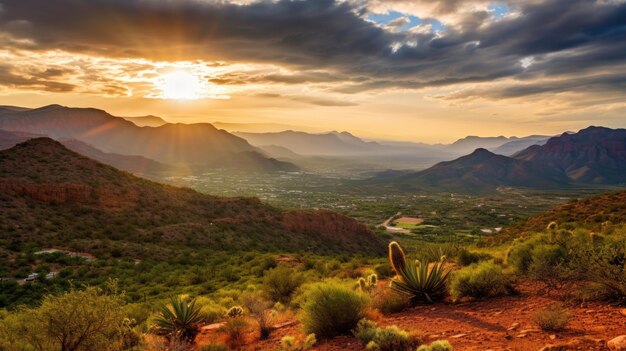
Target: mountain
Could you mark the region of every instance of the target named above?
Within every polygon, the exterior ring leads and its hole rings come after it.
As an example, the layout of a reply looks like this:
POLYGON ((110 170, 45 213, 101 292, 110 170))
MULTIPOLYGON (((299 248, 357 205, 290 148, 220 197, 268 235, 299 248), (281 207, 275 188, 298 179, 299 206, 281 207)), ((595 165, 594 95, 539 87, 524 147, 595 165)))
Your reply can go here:
POLYGON ((545 188, 567 186, 568 179, 557 170, 548 168, 533 162, 515 159, 493 153, 485 149, 477 149, 472 153, 452 161, 441 162, 432 167, 420 172, 403 175, 392 180, 393 183, 408 184, 428 189, 435 189, 445 191, 474 192, 492 191, 501 186, 545 188))
POLYGON ((330 211, 284 211, 262 203, 257 198, 223 198, 202 194, 190 189, 173 187, 145 180, 77 154, 50 138, 36 138, 0 152, 0 222, 6 230, 0 231, 0 244, 14 247, 49 247, 60 246, 100 255, 110 255, 111 246, 123 250, 125 256, 141 258, 146 256, 175 255, 178 247, 224 250, 284 251, 375 253, 385 252, 384 243, 364 226, 353 219, 330 211))
POLYGON ((560 188, 568 186, 596 184, 611 185, 626 184, 626 129, 612 129, 601 127, 590 127, 575 133, 564 133, 559 136, 550 138, 544 145, 533 145, 509 157, 493 153, 485 149, 477 149, 472 153, 452 161, 441 162, 423 171, 390 178, 386 175, 377 178, 389 182, 436 190, 473 192, 494 190, 499 186, 539 188, 560 188))
POLYGON ((560 169, 572 182, 598 184, 626 184, 626 129, 613 129, 592 126, 573 134, 565 133, 560 136, 551 138, 543 145, 532 146, 513 155, 515 159, 535 162, 560 169))
POLYGON ((0 114, 0 130, 18 131, 46 135, 55 139, 74 139, 82 141, 108 153, 143 156, 165 164, 190 167, 233 168, 239 169, 271 171, 298 169, 292 164, 265 157, 246 141, 223 130, 219 130, 209 123, 189 124, 166 124, 159 127, 140 127, 125 119, 113 116, 102 110, 90 108, 70 108, 57 105, 51 105, 40 108, 21 111, 6 111, 0 114))
POLYGON ((493 152, 501 155, 510 156, 533 145, 542 145, 546 143, 550 138, 549 136, 544 136, 539 135, 535 136, 530 136, 511 141, 490 150, 493 152))
POLYGON ((0 130, 0 150, 8 149, 14 146, 19 143, 21 143, 30 139, 43 136, 42 135, 20 132, 12 132, 0 130))
POLYGON ((217 121, 210 123, 217 128, 226 130, 232 133, 241 132, 255 133, 259 133, 278 132, 288 130, 300 130, 305 129, 309 130, 309 127, 299 126, 277 123, 242 123, 224 122, 217 121))
POLYGON ((158 127, 168 123, 160 117, 151 115, 146 115, 148 116, 128 117, 121 117, 131 122, 140 127, 158 127))
POLYGON ((451 144, 440 146, 444 150, 454 153, 464 155, 470 153, 476 149, 483 148, 501 155, 509 156, 516 152, 524 149, 532 145, 545 143, 550 138, 549 136, 535 135, 523 137, 506 137, 502 136, 494 137, 490 137, 468 136, 458 140, 451 144))
POLYGON ((493 149, 511 141, 519 139, 515 137, 508 138, 503 136, 493 137, 468 136, 454 142, 454 143, 444 146, 444 149, 449 152, 452 152, 458 154, 467 154, 475 150, 480 148, 487 149, 493 149))
POLYGON ((261 149, 266 156, 278 159, 288 159, 292 160, 301 158, 302 156, 286 148, 281 146, 271 145, 262 145, 257 148, 261 149))
POLYGON ((342 133, 333 132, 329 133, 317 134, 289 130, 287 131, 268 133, 248 133, 236 132, 234 134, 245 139, 253 145, 274 145, 283 147, 301 155, 333 156, 361 154, 373 151, 380 147, 380 144, 373 142, 366 142, 346 132, 342 133))
POLYGON ((177 170, 176 168, 141 156, 123 155, 111 153, 106 153, 78 140, 72 139, 64 139, 60 140, 61 144, 70 150, 97 161, 114 167, 123 170, 133 173, 141 174, 160 175, 177 170))

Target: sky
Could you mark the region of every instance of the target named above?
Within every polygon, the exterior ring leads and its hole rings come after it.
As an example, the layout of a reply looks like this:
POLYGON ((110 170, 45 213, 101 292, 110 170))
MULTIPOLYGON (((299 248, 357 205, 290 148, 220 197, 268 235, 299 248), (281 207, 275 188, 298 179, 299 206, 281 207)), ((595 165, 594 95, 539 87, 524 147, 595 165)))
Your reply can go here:
POLYGON ((505 135, 556 134, 593 125, 626 128, 626 0, 257 0, 0 0, 0 104, 33 107, 56 103, 68 106, 100 108, 119 116, 159 115, 172 122, 269 123, 287 125, 306 131, 347 130, 364 137, 429 142, 449 142, 467 135, 505 135))

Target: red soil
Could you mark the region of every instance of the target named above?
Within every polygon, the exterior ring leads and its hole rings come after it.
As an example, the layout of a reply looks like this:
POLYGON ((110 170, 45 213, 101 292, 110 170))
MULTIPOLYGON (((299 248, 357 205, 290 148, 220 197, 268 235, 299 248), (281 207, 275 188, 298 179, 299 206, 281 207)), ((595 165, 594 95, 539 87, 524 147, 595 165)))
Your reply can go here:
MULTIPOLYGON (((562 303, 561 296, 547 296, 541 293, 535 283, 520 287, 521 295, 497 298, 458 304, 442 303, 415 307, 403 312, 386 316, 380 316, 377 321, 380 326, 395 325, 408 331, 418 332, 428 341, 439 339, 448 339, 457 351, 483 351, 494 350, 536 351, 547 345, 559 346, 547 350, 607 350, 606 341, 626 333, 626 316, 620 313, 620 307, 598 302, 577 303, 571 302, 564 303, 565 308, 572 318, 566 330, 559 332, 543 332, 533 321, 533 316, 536 311, 556 303, 562 303)), ((252 331, 248 336, 245 345, 241 346, 240 350, 274 351, 280 349, 280 339, 287 334, 303 339, 300 324, 296 324, 276 330, 267 341, 258 341, 252 331)), ((364 346, 354 337, 339 337, 332 340, 319 342, 313 349, 323 351, 357 351, 365 350, 364 346)), ((223 342, 225 337, 216 331, 210 331, 197 337, 198 345, 205 345, 211 342, 223 342)))

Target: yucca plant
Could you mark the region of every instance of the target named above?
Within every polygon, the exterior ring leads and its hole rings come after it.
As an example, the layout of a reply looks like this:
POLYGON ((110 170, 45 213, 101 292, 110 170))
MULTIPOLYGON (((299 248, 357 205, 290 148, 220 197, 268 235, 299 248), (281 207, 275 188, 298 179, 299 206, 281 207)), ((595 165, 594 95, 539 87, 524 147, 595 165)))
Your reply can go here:
POLYGON ((177 339, 182 341, 193 342, 199 331, 199 326, 202 319, 200 312, 200 307, 195 305, 195 300, 190 300, 176 296, 170 299, 170 303, 162 306, 160 313, 154 321, 153 327, 156 334, 164 336, 169 340, 173 339, 177 339))
POLYGON ((430 263, 420 260, 411 261, 406 259, 404 252, 401 247, 396 241, 389 244, 389 252, 390 262, 397 275, 391 280, 390 287, 395 292, 405 295, 410 299, 412 303, 423 302, 432 302, 442 297, 444 293, 447 279, 450 271, 445 268, 445 256, 441 256, 438 262, 430 263))

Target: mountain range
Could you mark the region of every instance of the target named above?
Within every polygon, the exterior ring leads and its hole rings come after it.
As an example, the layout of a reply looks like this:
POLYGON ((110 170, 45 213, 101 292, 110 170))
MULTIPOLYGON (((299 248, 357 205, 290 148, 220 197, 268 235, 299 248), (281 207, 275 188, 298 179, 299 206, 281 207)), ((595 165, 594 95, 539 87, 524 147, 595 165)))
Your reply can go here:
POLYGON ((223 130, 219 130, 209 123, 187 124, 165 124, 158 127, 141 127, 125 119, 113 116, 102 110, 90 108, 71 108, 58 105, 51 105, 40 108, 30 109, 11 107, 0 108, 0 130, 22 132, 49 136, 54 139, 73 139, 86 143, 102 152, 126 155, 141 156, 161 163, 175 166, 201 169, 205 167, 270 171, 298 169, 295 165, 264 156, 259 149, 255 148, 246 141, 223 130))
POLYGON ((499 187, 559 188, 587 184, 619 185, 626 184, 626 129, 612 129, 592 126, 575 133, 567 133, 551 138, 543 145, 533 145, 509 157, 496 154, 480 147, 470 154, 451 161, 441 162, 423 171, 400 174, 395 177, 389 177, 389 171, 376 178, 381 181, 426 189, 465 192, 495 191, 499 187))
POLYGON ((57 246, 70 247, 103 255, 112 242, 123 242, 122 250, 130 250, 139 257, 151 247, 151 251, 166 254, 172 245, 197 246, 219 250, 238 250, 287 251, 304 250, 322 253, 339 252, 384 252, 383 242, 363 225, 351 218, 329 211, 284 211, 262 203, 257 198, 222 198, 199 193, 190 189, 173 187, 136 177, 73 152, 58 142, 48 138, 35 138, 0 152, 0 221, 5 228, 12 228, 0 234, 0 240, 18 246, 22 243, 44 247, 57 246))

